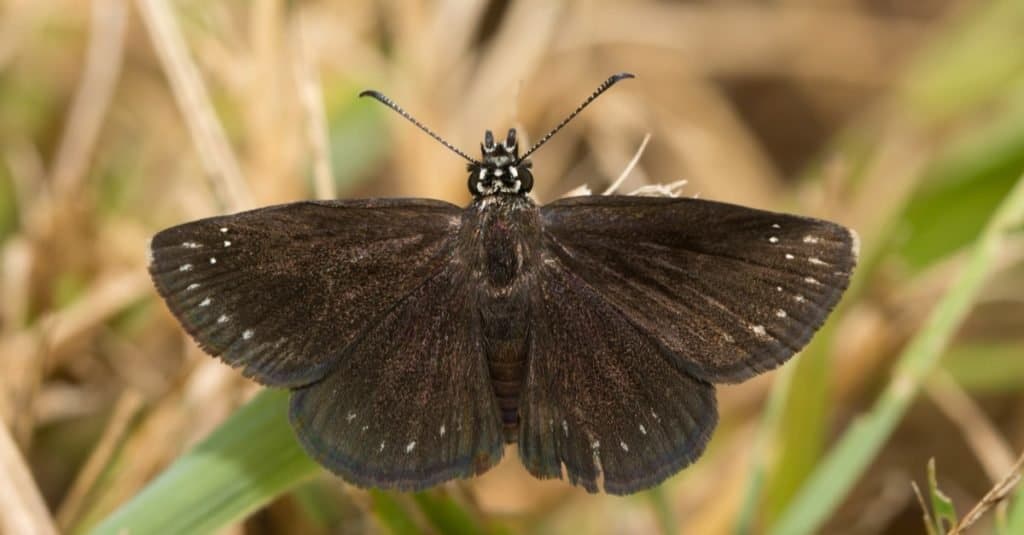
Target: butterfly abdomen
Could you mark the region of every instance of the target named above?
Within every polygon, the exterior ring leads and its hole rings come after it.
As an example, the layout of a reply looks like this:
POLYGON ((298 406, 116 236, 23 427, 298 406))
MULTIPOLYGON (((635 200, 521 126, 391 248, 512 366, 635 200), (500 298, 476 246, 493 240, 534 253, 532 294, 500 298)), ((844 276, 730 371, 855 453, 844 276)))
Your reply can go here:
POLYGON ((533 244, 538 243, 539 214, 535 205, 525 196, 497 196, 474 203, 466 212, 478 231, 473 257, 480 282, 477 301, 480 315, 483 350, 488 363, 491 382, 497 401, 506 442, 517 442, 519 431, 519 405, 528 356, 529 342, 529 288, 535 256, 533 244))

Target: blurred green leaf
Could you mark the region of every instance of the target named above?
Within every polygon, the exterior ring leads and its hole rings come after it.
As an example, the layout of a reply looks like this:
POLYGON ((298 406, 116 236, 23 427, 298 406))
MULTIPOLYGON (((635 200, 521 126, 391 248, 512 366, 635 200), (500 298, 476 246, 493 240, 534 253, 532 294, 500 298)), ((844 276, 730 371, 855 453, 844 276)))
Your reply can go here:
POLYGON ((288 391, 266 389, 234 414, 206 439, 189 452, 178 459, 140 493, 93 529, 91 533, 116 535, 124 533, 139 535, 154 533, 211 533, 239 521, 277 496, 318 472, 319 468, 302 450, 294 436, 287 419, 288 391))
POLYGON ((1011 188, 1024 170, 1024 108, 1001 118, 955 143, 945 151, 944 156, 932 164, 906 207, 901 224, 893 236, 892 249, 915 272, 967 245, 978 235, 989 216, 1011 188))
POLYGON ((360 90, 347 83, 325 84, 326 111, 328 124, 331 163, 338 192, 344 192, 368 177, 367 173, 384 152, 388 142, 382 119, 382 108, 357 97, 360 90))
POLYGON ((432 525, 441 533, 456 535, 462 534, 471 535, 485 533, 481 522, 447 496, 436 491, 414 493, 413 498, 432 525))
POLYGON ((396 498, 394 494, 372 488, 369 492, 373 500, 373 507, 377 517, 395 535, 418 535, 421 531, 415 521, 396 498))
POLYGON ((1024 485, 1019 485, 1011 502, 1005 528, 1002 533, 1009 535, 1024 533, 1024 485))
POLYGON ((1020 47, 1021 28, 1024 23, 1024 3, 1017 0, 998 0, 979 4, 975 12, 964 21, 958 21, 956 30, 947 34, 945 39, 938 40, 916 63, 909 74, 903 97, 907 104, 929 115, 939 118, 955 115, 985 102, 1004 95, 1024 78, 1024 56, 1020 47))
POLYGON ((970 391, 993 392, 1019 392, 1024 389, 1024 361, 1021 357, 1024 353, 1024 344, 1017 342, 998 343, 990 342, 967 345, 958 345, 951 348, 943 359, 943 366, 951 375, 957 384, 970 391))

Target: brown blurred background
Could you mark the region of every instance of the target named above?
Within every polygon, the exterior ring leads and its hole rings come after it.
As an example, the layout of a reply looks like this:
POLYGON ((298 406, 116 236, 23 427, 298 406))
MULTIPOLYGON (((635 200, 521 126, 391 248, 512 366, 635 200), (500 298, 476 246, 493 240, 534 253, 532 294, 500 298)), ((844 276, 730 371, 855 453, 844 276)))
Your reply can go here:
MULTIPOLYGON (((895 359, 963 265, 965 247, 1023 168, 1024 59, 1020 47, 1024 18, 1018 2, 973 0, 471 1, 4 0, 0 7, 0 421, 15 448, 0 448, 0 526, 53 526, 68 532, 87 530, 132 496, 254 394, 259 388, 197 349, 160 303, 145 271, 147 239, 164 227, 213 214, 318 196, 425 196, 466 203, 464 162, 375 102, 356 98, 361 89, 379 89, 458 147, 474 155, 485 128, 501 133, 514 125, 532 141, 552 127, 611 73, 630 70, 638 77, 614 88, 535 155, 535 198, 544 203, 584 184, 599 193, 625 168, 647 133, 651 141, 621 190, 686 179, 682 194, 834 219, 860 231, 866 262, 826 341, 795 363, 777 438, 753 447, 778 372, 720 390, 721 425, 706 456, 653 494, 624 498, 588 495, 560 481, 534 481, 510 451, 502 465, 480 479, 438 490, 496 533, 565 533, 734 532, 754 460, 762 455, 768 469, 752 532, 765 530, 831 443, 886 385, 895 359)), ((936 457, 940 483, 962 516, 1005 473, 1024 444, 1021 244, 1019 239, 1001 255, 991 281, 936 373, 893 436, 827 525, 826 533, 924 533, 910 481, 924 484, 927 460, 936 457)), ((378 498, 324 474, 297 494, 284 495, 227 533, 394 531, 378 498)), ((415 530, 442 531, 415 499, 398 496, 415 530)), ((980 529, 996 529, 993 510, 980 529)))

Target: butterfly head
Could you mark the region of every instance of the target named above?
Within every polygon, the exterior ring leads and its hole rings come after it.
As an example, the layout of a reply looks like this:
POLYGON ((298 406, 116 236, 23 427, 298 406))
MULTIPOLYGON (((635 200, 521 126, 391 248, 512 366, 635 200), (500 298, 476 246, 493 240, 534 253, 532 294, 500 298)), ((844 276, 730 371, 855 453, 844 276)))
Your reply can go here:
POLYGON ((533 181, 529 156, 542 146, 592 102, 612 86, 622 80, 635 77, 632 73, 621 72, 613 75, 607 79, 585 100, 576 109, 520 156, 515 129, 510 129, 505 140, 496 144, 492 131, 487 131, 481 147, 483 157, 478 161, 452 145, 420 122, 389 98, 375 90, 367 90, 360 93, 360 97, 370 97, 382 103, 412 123, 418 128, 469 163, 467 167, 469 172, 468 183, 470 191, 475 198, 501 194, 510 195, 524 195, 532 189, 533 181))
POLYGON ((467 167, 469 172, 468 185, 472 194, 477 197, 498 194, 525 194, 533 188, 533 178, 530 169, 532 165, 530 161, 520 158, 516 132, 513 127, 508 132, 505 140, 499 143, 495 141, 493 134, 490 130, 486 131, 481 147, 482 157, 480 161, 470 163, 467 167))

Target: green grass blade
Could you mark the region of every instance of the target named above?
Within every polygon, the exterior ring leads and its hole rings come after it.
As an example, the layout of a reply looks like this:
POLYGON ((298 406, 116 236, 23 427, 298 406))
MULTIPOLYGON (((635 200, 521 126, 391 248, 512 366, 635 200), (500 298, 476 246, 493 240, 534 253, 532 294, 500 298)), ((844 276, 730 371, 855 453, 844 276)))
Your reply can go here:
POLYGON ((179 458, 139 494, 103 521, 91 532, 97 535, 129 533, 136 535, 155 533, 211 533, 239 521, 277 496, 318 472, 319 468, 302 450, 295 439, 287 419, 288 391, 265 390, 233 415, 207 438, 188 453, 179 458))
POLYGON ((373 507, 376 516, 392 535, 417 535, 422 531, 417 525, 415 521, 404 508, 400 502, 393 493, 383 491, 372 488, 369 492, 372 499, 373 507))
POLYGON ((779 535, 793 535, 817 532, 848 492, 884 444, 912 401, 926 376, 935 368, 942 353, 978 295, 994 262, 996 254, 1007 233, 1024 219, 1024 178, 1021 178, 1002 202, 977 241, 966 265, 947 293, 938 304, 924 326, 913 339, 902 354, 892 379, 872 410, 852 425, 807 481, 770 532, 779 535))
POLYGON ((755 524, 762 497, 766 474, 770 461, 769 454, 773 449, 785 405, 785 401, 790 388, 794 367, 788 366, 781 369, 776 377, 767 405, 763 413, 754 442, 751 466, 741 507, 734 531, 735 535, 747 535, 755 533, 755 524))
POLYGON ((414 493, 413 498, 430 523, 441 533, 450 534, 464 534, 469 535, 485 533, 479 521, 449 497, 438 493, 429 491, 414 493))
POLYGON ((958 519, 955 507, 952 501, 938 486, 935 460, 933 458, 929 460, 927 467, 928 485, 929 496, 933 515, 934 526, 937 533, 945 533, 957 525, 958 519))

